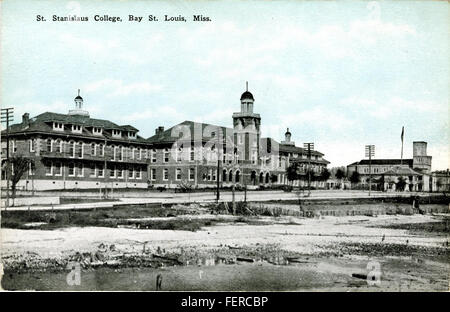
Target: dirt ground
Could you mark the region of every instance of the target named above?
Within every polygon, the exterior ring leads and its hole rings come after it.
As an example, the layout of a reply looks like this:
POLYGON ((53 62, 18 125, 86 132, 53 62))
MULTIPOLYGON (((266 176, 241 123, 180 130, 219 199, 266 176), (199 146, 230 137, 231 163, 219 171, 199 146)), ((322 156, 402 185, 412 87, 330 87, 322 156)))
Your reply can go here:
POLYGON ((437 231, 413 231, 414 224, 442 224, 443 220, 448 220, 448 214, 355 216, 320 216, 313 218, 286 216, 275 217, 265 216, 219 216, 207 214, 174 216, 173 218, 184 218, 188 221, 198 218, 219 218, 214 224, 196 231, 161 230, 124 227, 68 227, 50 230, 20 229, 1 229, 1 252, 5 275, 2 282, 2 288, 9 289, 75 290, 66 283, 67 263, 73 261, 81 263, 83 281, 76 290, 154 290, 156 274, 164 274, 164 290, 293 290, 360 291, 449 291, 448 226, 437 231), (375 271, 381 273, 374 278, 381 283, 372 286, 367 281, 366 275, 372 276, 375 271), (367 267, 373 261, 379 268, 367 267))

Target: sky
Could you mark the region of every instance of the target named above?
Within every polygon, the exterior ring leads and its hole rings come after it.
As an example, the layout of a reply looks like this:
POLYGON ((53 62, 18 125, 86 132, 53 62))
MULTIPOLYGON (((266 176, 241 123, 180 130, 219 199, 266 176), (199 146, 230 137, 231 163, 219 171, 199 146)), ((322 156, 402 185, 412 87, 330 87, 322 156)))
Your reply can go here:
POLYGON ((449 3, 444 1, 343 1, 89 1, 39 1, 3 0, 1 4, 1 107, 14 107, 15 121, 20 121, 23 113, 28 112, 32 117, 47 111, 65 113, 74 108, 74 98, 80 88, 85 108, 93 118, 107 119, 119 124, 131 124, 140 130, 139 135, 150 138, 158 126, 170 127, 187 119, 232 127, 232 113, 240 110, 240 94, 245 91, 246 80, 255 98, 254 111, 261 115, 262 136, 282 141, 287 127, 292 134, 292 138, 300 147, 305 142, 314 142, 316 147, 333 166, 344 166, 364 158, 364 145, 375 144, 375 158, 401 158, 401 126, 405 127, 404 158, 412 158, 412 141, 428 141, 428 155, 433 156, 432 170, 449 169, 449 3), (51 22, 53 14, 60 16, 76 15, 89 17, 89 22, 51 22), (95 22, 94 15, 121 16, 122 22, 95 22), (165 14, 169 16, 186 16, 187 22, 163 22, 165 14), (192 17, 195 13, 211 17, 211 22, 193 22, 192 17), (127 21, 130 14, 144 17, 140 23, 127 21), (155 15, 160 21, 148 22, 148 15, 155 15), (47 21, 37 22, 36 15, 43 15, 47 21))

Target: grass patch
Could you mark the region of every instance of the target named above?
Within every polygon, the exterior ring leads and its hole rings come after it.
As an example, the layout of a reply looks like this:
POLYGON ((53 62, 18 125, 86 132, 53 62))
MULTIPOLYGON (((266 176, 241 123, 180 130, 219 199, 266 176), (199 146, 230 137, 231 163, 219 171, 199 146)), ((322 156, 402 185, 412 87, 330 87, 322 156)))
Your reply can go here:
POLYGON ((434 247, 418 246, 406 244, 374 243, 346 243, 339 245, 339 251, 344 254, 357 255, 362 255, 372 257, 395 256, 404 256, 421 257, 432 258, 436 260, 442 259, 443 260, 448 261, 449 257, 449 248, 444 248, 434 247))
MULTIPOLYGON (((185 209, 166 207, 160 205, 148 206, 150 207, 136 206, 130 206, 118 208, 109 208, 82 210, 73 211, 69 210, 41 211, 1 211, 1 227, 6 228, 29 229, 25 224, 36 222, 44 222, 47 223, 33 228, 45 230, 74 226, 96 226, 115 227, 122 222, 127 225, 128 221, 119 221, 123 219, 134 218, 163 217, 193 213, 187 208, 185 209)), ((154 221, 154 224, 144 224, 150 228, 169 229, 179 229, 194 230, 200 227, 199 221, 186 221, 194 224, 191 226, 183 226, 180 224, 175 224, 171 221, 154 221)))
POLYGON ((433 234, 448 235, 450 232, 450 224, 449 226, 450 217, 445 216, 443 219, 437 222, 412 223, 398 224, 394 224, 383 226, 375 226, 381 228, 398 229, 407 230, 412 234, 428 234, 432 233, 433 234))

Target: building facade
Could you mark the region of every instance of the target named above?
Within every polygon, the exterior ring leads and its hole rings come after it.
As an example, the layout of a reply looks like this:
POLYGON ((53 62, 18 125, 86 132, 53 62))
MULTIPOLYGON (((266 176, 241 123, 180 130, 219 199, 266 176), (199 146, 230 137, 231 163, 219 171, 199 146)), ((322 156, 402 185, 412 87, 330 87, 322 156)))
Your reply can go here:
POLYGON ((138 130, 130 125, 120 126, 110 121, 90 118, 89 113, 82 109, 83 99, 78 95, 75 99, 75 109, 66 114, 60 114, 47 112, 30 119, 27 113, 23 115, 21 123, 11 125, 9 131, 2 131, 2 186, 5 187, 5 172, 6 138, 9 137, 9 157, 23 156, 32 160, 29 169, 18 183, 18 189, 29 190, 106 188, 147 187, 147 141, 138 135, 138 130))
POLYGON ((367 187, 369 183, 369 176, 372 176, 372 184, 374 188, 378 187, 378 190, 387 191, 398 191, 397 186, 399 181, 403 180, 405 183, 404 191, 432 191, 431 167, 432 157, 427 155, 427 143, 422 141, 413 142, 413 159, 373 159, 370 161, 366 159, 351 164, 347 166, 347 174, 349 178, 355 170, 360 176, 360 184, 367 187))
POLYGON ((288 182, 285 169, 293 162, 299 162, 300 172, 306 172, 306 168, 311 168, 317 175, 330 163, 323 158, 323 154, 317 151, 311 151, 310 157, 305 149, 296 146, 291 140, 291 134, 288 129, 285 135, 285 140, 280 143, 271 138, 261 138, 261 116, 254 112, 255 97, 247 89, 240 97, 240 111, 232 114, 233 128, 209 124, 185 121, 166 130, 161 126, 157 128, 154 135, 146 139, 138 135, 139 130, 130 125, 118 125, 110 121, 90 118, 89 113, 83 109, 83 99, 79 94, 75 99, 75 108, 66 114, 46 112, 31 119, 26 112, 21 123, 12 125, 8 130, 2 131, 2 187, 5 187, 4 158, 6 154, 6 138, 9 138, 10 146, 9 157, 22 156, 32 159, 33 163, 18 185, 18 189, 29 190, 109 188, 173 188, 182 187, 197 188, 228 187, 232 185, 246 186, 251 189, 261 186, 290 184, 301 186, 307 181, 301 178, 296 181, 288 182))

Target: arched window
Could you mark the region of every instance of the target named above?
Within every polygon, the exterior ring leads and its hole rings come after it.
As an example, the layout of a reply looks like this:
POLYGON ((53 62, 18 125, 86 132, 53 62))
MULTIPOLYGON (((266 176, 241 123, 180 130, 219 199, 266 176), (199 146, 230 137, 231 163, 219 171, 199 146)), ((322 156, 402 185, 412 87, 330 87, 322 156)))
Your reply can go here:
POLYGON ((235 176, 235 182, 238 183, 240 182, 240 172, 241 171, 237 170, 235 176))
POLYGON ((222 181, 225 182, 227 181, 227 171, 228 170, 224 169, 222 175, 222 181))
POLYGON ((229 182, 233 182, 233 173, 231 169, 229 172, 229 182))
POLYGON ((55 152, 60 153, 62 152, 62 141, 59 139, 57 139, 55 143, 55 152))

